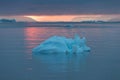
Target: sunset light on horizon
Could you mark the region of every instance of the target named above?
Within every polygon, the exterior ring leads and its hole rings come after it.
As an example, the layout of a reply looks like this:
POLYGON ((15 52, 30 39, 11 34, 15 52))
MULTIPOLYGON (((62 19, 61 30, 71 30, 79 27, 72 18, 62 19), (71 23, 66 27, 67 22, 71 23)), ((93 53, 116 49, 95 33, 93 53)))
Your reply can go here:
POLYGON ((0 19, 14 19, 19 22, 19 21, 22 22, 20 21, 25 22, 73 22, 88 21, 120 21, 120 15, 116 15, 114 14, 110 15, 96 14, 86 14, 88 15, 84 14, 85 15, 81 14, 77 15, 78 14, 74 15, 69 15, 66 14, 62 15, 20 15, 6 16, 0 16, 0 19))
POLYGON ((73 22, 86 21, 91 21, 89 20, 93 21, 97 21, 101 20, 104 21, 108 21, 114 17, 115 16, 101 15, 31 15, 27 16, 23 16, 29 18, 30 18, 38 22, 56 22, 60 21, 67 22, 73 22))

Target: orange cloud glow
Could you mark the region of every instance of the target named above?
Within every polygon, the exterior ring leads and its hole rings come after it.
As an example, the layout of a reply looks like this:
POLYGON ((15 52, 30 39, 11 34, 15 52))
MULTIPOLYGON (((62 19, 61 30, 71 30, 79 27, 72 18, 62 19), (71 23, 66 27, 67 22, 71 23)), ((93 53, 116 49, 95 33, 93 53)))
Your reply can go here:
POLYGON ((33 19, 34 19, 34 20, 42 22, 47 21, 53 22, 56 21, 71 21, 72 17, 73 18, 78 16, 73 16, 75 15, 71 16, 61 15, 63 16, 25 16, 33 19))
POLYGON ((35 20, 39 22, 52 22, 63 21, 67 22, 65 21, 69 22, 70 21, 76 22, 74 21, 80 21, 93 20, 102 20, 106 21, 111 19, 112 18, 105 15, 42 15, 38 16, 34 15, 28 15, 30 16, 25 16, 23 17, 27 17, 35 20))

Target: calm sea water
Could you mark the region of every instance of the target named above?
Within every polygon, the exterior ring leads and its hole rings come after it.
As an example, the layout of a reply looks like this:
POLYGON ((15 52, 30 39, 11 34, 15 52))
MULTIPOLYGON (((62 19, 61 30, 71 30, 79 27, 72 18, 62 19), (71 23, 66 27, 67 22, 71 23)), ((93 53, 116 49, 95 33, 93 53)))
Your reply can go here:
POLYGON ((0 28, 0 80, 120 80, 120 27, 114 27, 100 28, 93 26, 95 27, 88 28, 90 27, 84 28, 85 27, 79 28, 51 27, 35 27, 13 28, 0 28), (56 54, 36 55, 32 54, 32 49, 43 41, 51 36, 56 35, 62 36, 73 37, 75 33, 79 34, 82 38, 83 36, 87 38, 87 45, 91 48, 91 52, 87 53, 83 53, 78 55, 74 54, 56 54))

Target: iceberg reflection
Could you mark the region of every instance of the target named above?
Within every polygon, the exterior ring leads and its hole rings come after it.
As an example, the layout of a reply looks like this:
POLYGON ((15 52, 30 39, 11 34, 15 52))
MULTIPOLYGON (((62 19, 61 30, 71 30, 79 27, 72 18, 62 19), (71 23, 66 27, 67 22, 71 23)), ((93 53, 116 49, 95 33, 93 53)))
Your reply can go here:
POLYGON ((74 54, 66 54, 68 53, 64 54, 56 54, 58 53, 50 54, 44 54, 40 53, 42 54, 33 54, 33 58, 41 61, 39 61, 39 62, 44 64, 48 66, 48 70, 52 70, 54 72, 68 72, 72 70, 73 71, 79 71, 82 64, 83 65, 84 64, 86 57, 88 54, 88 53, 74 54))

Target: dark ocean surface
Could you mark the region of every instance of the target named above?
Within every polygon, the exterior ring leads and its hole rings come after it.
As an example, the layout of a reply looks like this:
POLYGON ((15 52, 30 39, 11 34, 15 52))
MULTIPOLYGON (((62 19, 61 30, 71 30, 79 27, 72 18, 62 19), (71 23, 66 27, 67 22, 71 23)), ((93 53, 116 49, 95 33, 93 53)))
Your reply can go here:
POLYGON ((84 28, 84 26, 80 27, 74 27, 70 28, 62 27, 26 27, 18 28, 17 26, 15 27, 0 28, 0 80, 120 80, 120 26, 114 27, 114 25, 109 27, 102 27, 105 25, 101 25, 101 26, 88 27, 84 28), (74 37, 75 32, 76 33, 78 34, 82 37, 86 37, 87 41, 87 45, 91 48, 91 52, 87 53, 75 54, 48 54, 34 55, 34 53, 32 53, 32 49, 41 43, 41 42, 54 35, 70 37, 74 37))

